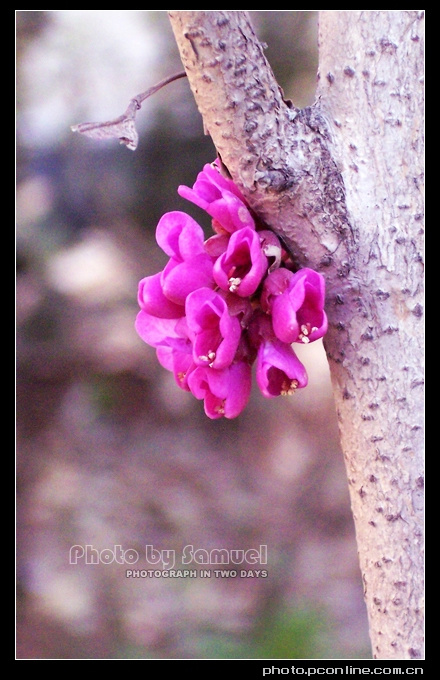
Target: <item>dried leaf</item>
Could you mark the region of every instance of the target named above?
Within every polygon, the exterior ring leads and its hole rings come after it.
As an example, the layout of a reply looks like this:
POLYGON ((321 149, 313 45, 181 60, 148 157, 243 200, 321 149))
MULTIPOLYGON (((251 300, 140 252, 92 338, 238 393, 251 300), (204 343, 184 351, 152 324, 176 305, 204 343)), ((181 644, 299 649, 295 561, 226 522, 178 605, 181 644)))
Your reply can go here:
POLYGON ((170 76, 164 79, 154 86, 130 100, 128 107, 124 114, 111 121, 94 123, 92 122, 79 124, 71 126, 72 132, 79 132, 93 139, 107 139, 118 138, 121 144, 125 144, 130 150, 136 150, 139 139, 134 120, 136 113, 141 107, 143 101, 169 83, 181 78, 186 77, 186 72, 184 71, 170 76))
POLYGON ((136 150, 139 138, 135 125, 134 116, 128 116, 125 114, 111 121, 96 123, 91 122, 87 123, 82 123, 70 127, 73 132, 79 132, 90 138, 97 139, 110 139, 115 138, 119 139, 121 144, 125 144, 129 150, 136 150))

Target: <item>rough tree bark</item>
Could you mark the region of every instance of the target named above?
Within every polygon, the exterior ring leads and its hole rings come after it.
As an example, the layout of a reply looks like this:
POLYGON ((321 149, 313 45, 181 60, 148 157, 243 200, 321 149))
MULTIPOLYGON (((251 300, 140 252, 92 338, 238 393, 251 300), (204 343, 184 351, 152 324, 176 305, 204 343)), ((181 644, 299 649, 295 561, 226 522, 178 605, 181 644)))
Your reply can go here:
POLYGON ((422 431, 423 408, 422 186, 423 135, 423 12, 414 10, 320 11, 318 96, 315 105, 299 110, 285 101, 245 11, 169 11, 170 20, 189 81, 205 126, 227 168, 253 208, 284 241, 300 266, 310 266, 325 274, 329 328, 325 343, 331 374, 349 485, 374 659, 417 659, 423 656, 423 549, 422 545, 423 501, 422 431))

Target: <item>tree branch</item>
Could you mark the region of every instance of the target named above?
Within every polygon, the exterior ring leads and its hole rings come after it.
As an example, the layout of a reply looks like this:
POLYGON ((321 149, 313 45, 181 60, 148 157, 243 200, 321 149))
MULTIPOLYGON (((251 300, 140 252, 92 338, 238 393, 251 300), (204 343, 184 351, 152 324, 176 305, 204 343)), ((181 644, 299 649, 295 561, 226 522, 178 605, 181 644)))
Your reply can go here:
POLYGON ((282 92, 265 57, 245 11, 169 11, 170 18, 185 69, 207 132, 211 137, 224 163, 260 217, 272 226, 296 255, 301 264, 317 265, 342 244, 342 238, 337 236, 342 229, 345 235, 346 223, 342 182, 336 167, 325 148, 325 124, 315 109, 298 110, 284 101, 282 92), (328 221, 321 223, 320 234, 314 233, 309 213, 318 211, 318 206, 306 204, 312 195, 322 205, 321 194, 327 190, 328 221))
POLYGON ((422 306, 420 217, 422 213, 420 156, 422 144, 420 69, 423 62, 422 13, 413 10, 371 11, 321 11, 320 42, 320 82, 318 103, 301 111, 286 103, 245 11, 169 11, 170 20, 191 87, 205 125, 227 169, 259 217, 282 238, 298 265, 320 270, 326 278, 329 331, 325 338, 351 495, 374 657, 379 658, 421 659, 423 639, 422 487, 423 483, 422 401, 420 391, 423 380, 422 306))

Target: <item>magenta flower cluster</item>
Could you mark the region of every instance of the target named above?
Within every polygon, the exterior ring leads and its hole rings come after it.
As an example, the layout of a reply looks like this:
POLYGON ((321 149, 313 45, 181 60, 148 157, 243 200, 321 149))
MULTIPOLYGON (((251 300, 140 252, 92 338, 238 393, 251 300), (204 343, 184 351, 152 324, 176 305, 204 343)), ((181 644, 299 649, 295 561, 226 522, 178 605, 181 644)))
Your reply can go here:
POLYGON ((291 260, 274 233, 259 226, 235 183, 221 174, 216 161, 205 166, 192 188, 180 185, 178 193, 204 210, 211 216, 214 235, 206 240, 201 226, 188 214, 178 211, 166 213, 159 221, 156 233, 157 243, 169 258, 163 271, 140 280, 138 295, 140 309, 136 321, 136 330, 144 341, 155 348, 160 365, 173 372, 177 386, 204 400, 205 414, 211 418, 235 418, 245 408, 251 392, 252 366, 256 361, 256 381, 265 398, 293 394, 297 388, 305 388, 308 380, 306 370, 295 354, 291 344, 313 342, 324 335, 327 329, 327 319, 324 309, 325 287, 323 276, 311 269, 304 268, 294 272, 291 260))

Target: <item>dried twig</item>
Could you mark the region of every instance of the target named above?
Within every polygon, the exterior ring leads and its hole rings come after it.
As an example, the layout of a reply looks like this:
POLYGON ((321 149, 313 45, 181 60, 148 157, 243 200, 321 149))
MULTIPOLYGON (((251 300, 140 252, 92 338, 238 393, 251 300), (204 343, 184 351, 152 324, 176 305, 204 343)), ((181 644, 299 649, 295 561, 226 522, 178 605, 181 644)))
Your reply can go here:
POLYGON ((110 121, 102 122, 87 122, 71 126, 72 132, 79 132, 93 139, 105 139, 118 138, 121 144, 125 144, 128 149, 135 150, 138 144, 138 135, 135 124, 135 116, 144 101, 163 87, 168 84, 180 78, 186 77, 186 72, 183 71, 176 74, 169 76, 150 88, 144 92, 131 99, 129 105, 124 114, 110 121))

